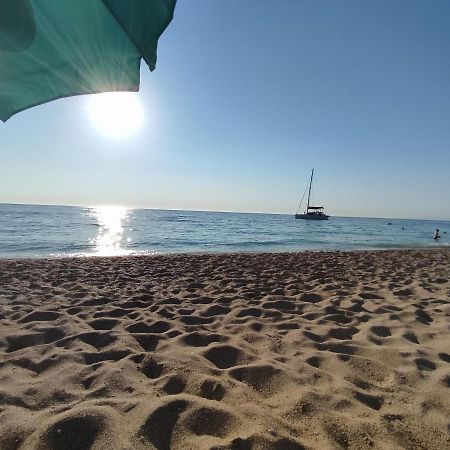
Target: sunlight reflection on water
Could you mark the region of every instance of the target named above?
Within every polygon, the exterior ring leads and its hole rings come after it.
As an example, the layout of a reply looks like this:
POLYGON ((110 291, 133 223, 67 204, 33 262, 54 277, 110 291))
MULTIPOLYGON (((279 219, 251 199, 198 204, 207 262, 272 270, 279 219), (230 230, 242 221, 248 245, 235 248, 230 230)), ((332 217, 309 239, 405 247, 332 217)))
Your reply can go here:
MULTIPOLYGON (((124 240, 124 224, 128 222, 128 218, 130 210, 124 207, 112 206, 93 207, 91 213, 97 221, 99 228, 97 236, 91 240, 91 244, 95 246, 94 251, 96 255, 103 256, 112 256, 127 255, 131 253, 131 251, 121 247, 124 240)), ((129 238, 125 241, 129 242, 129 238)))

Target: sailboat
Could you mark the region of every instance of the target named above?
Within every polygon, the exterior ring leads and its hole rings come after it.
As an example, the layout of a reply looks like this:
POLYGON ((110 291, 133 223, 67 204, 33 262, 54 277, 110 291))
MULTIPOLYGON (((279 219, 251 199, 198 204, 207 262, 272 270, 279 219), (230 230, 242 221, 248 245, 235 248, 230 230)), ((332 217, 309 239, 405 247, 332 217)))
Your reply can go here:
MULTIPOLYGON (((310 204, 311 190, 314 172, 314 169, 312 169, 309 186, 308 195, 308 199, 306 211, 303 214, 299 212, 301 206, 301 202, 295 215, 295 219, 318 220, 328 220, 329 216, 323 212, 323 206, 311 206, 310 204)), ((303 197, 302 200, 303 202, 303 197)))

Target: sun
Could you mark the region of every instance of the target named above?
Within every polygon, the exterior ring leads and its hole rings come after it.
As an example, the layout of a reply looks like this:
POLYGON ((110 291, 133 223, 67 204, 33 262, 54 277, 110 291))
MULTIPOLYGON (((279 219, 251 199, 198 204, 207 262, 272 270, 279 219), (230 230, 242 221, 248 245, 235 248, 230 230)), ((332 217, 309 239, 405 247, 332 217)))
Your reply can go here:
POLYGON ((128 137, 136 133, 142 125, 144 120, 144 111, 142 103, 137 93, 123 92, 109 92, 98 94, 90 95, 88 101, 88 114, 91 121, 96 129, 107 137, 116 138, 123 138, 128 137))

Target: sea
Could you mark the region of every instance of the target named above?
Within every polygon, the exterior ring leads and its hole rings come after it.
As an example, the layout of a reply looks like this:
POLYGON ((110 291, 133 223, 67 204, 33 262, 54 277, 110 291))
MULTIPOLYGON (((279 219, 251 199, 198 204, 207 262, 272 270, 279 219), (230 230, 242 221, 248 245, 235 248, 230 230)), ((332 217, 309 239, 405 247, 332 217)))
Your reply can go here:
POLYGON ((295 220, 294 215, 251 213, 212 212, 142 209, 134 209, 112 206, 98 207, 50 206, 34 205, 0 204, 0 258, 20 258, 127 255, 180 253, 253 252, 336 250, 415 248, 441 248, 450 246, 450 221, 344 217, 332 217, 327 221, 295 220), (442 238, 438 241, 432 240, 435 229, 440 228, 442 238))

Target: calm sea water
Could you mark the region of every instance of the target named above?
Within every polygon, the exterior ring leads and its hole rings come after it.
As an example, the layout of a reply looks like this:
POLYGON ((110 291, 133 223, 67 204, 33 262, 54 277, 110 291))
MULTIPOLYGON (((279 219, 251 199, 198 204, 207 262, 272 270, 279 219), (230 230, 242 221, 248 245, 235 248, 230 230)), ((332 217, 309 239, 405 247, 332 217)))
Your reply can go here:
POLYGON ((441 247, 450 246, 450 221, 439 221, 331 217, 329 221, 313 221, 295 220, 292 215, 256 214, 131 209, 115 207, 90 208, 55 206, 19 205, 0 204, 0 257, 43 257, 50 256, 150 254, 178 252, 284 251, 372 249, 418 247, 441 247), (435 242, 432 238, 435 228, 440 228, 442 235, 440 242, 435 242))

